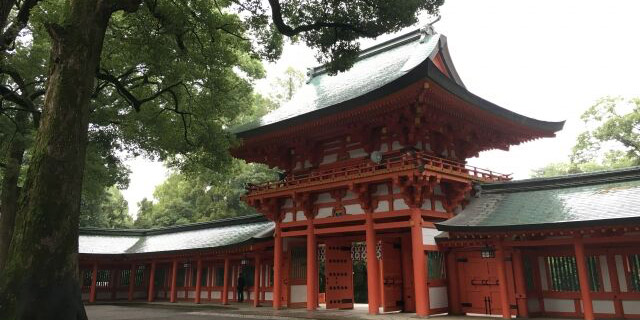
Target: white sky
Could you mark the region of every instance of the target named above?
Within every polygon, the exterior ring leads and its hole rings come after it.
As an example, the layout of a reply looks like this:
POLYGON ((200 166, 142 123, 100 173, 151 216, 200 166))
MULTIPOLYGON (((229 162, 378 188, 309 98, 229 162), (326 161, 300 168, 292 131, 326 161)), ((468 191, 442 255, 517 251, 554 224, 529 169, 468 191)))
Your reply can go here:
MULTIPOLYGON (((447 0, 441 10, 442 20, 435 24, 436 31, 447 36, 452 59, 461 78, 471 92, 502 107, 527 116, 548 121, 567 121, 564 130, 555 138, 538 140, 514 147, 509 151, 492 151, 481 153, 479 158, 469 159, 469 164, 505 173, 513 173, 516 179, 527 178, 532 170, 553 162, 566 161, 576 137, 583 130, 579 115, 599 98, 608 95, 640 98, 640 18, 640 1, 588 1, 584 0, 544 1, 520 1, 506 0, 480 1, 447 0)), ((137 204, 143 197, 152 198, 153 189, 166 178, 167 173, 161 164, 139 158, 127 162, 132 171, 130 187, 124 191, 132 216, 137 210, 137 204)), ((288 45, 278 63, 266 65, 269 77, 279 76, 289 65, 302 71, 316 64, 311 50, 301 45, 288 45)), ((257 90, 263 92, 269 89, 269 78, 258 82, 257 90)))

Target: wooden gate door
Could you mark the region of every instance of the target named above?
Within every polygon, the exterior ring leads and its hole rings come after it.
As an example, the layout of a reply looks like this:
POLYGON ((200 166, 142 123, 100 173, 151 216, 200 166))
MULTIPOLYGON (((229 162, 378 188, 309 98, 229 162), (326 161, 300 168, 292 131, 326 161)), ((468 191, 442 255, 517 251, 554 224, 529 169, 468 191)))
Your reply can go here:
POLYGON ((471 252, 460 252, 456 254, 459 273, 462 311, 466 313, 486 314, 490 315, 495 314, 501 314, 501 304, 495 257, 482 257, 479 251, 471 252))
POLYGON ((401 311, 404 305, 403 300, 403 278, 401 261, 402 261, 400 245, 395 243, 383 242, 382 245, 382 267, 381 269, 383 289, 383 302, 382 304, 384 312, 401 311))
POLYGON ((325 261, 326 289, 326 309, 352 309, 354 305, 353 296, 354 298, 353 283, 353 263, 351 257, 351 244, 347 242, 326 242, 325 261))

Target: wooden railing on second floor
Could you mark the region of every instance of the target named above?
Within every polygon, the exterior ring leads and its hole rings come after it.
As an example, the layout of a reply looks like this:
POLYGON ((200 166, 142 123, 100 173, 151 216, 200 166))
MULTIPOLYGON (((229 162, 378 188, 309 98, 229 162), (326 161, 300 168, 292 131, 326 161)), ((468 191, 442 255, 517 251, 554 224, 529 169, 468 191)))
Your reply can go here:
POLYGON ((453 175, 470 181, 489 182, 507 181, 511 180, 510 174, 503 174, 435 156, 422 152, 409 152, 404 154, 398 153, 384 156, 378 164, 365 157, 356 163, 351 162, 342 166, 334 166, 325 169, 321 168, 302 173, 288 173, 283 180, 248 186, 248 196, 269 193, 339 181, 354 180, 382 174, 406 170, 418 170, 422 172, 428 171, 438 173, 453 175))

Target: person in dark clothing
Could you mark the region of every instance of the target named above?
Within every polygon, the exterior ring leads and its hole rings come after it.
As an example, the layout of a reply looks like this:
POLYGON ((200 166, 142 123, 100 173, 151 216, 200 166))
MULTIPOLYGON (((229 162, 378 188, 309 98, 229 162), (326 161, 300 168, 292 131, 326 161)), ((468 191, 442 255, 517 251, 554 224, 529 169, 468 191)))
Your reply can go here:
POLYGON ((244 295, 245 281, 242 275, 242 274, 238 277, 237 282, 237 297, 238 302, 243 302, 244 298, 244 295))

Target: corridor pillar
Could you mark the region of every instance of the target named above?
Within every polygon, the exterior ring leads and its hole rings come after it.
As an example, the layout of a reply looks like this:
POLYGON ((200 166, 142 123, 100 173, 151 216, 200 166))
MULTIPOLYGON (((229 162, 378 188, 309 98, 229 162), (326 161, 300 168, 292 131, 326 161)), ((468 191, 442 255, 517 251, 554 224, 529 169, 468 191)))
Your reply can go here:
POLYGON ((254 299, 253 304, 254 308, 259 306, 260 296, 260 288, 261 280, 260 278, 261 272, 260 273, 261 268, 261 264, 260 257, 258 254, 255 258, 254 267, 254 299))
POLYGON ((585 254, 584 244, 582 238, 578 238, 574 240, 574 248, 576 259, 579 282, 583 309, 584 319, 587 320, 594 320, 593 304, 591 296, 588 274, 587 263, 586 259, 585 254))
POLYGON ((171 304, 176 302, 177 290, 176 284, 177 276, 178 262, 175 258, 172 263, 171 283, 170 286, 170 300, 171 304))
POLYGON ((275 237, 274 242, 274 266, 273 299, 273 308, 277 310, 281 308, 282 276, 282 249, 283 251, 281 232, 280 227, 280 223, 276 222, 274 234, 275 237))
POLYGON ((508 288, 506 272, 505 257, 504 249, 501 241, 496 242, 496 249, 495 254, 497 274, 498 277, 502 317, 506 319, 510 319, 511 317, 510 305, 508 297, 508 288))
POLYGON ((92 273, 90 291, 89 302, 91 303, 95 302, 96 298, 97 275, 98 271, 98 266, 97 262, 94 262, 92 270, 92 273))
POLYGON ((224 264, 224 272, 223 287, 222 298, 222 302, 223 306, 228 304, 228 300, 229 280, 229 276, 230 262, 228 257, 225 257, 224 264))
POLYGON ((527 301, 526 291, 526 284, 524 272, 524 267, 521 249, 514 249, 512 257, 514 272, 514 277, 518 315, 518 317, 528 318, 529 316, 527 301))
POLYGON ((154 259, 151 264, 150 276, 149 277, 148 296, 148 302, 152 302, 154 301, 155 281, 156 261, 154 259))
POLYGON ((197 264, 196 276, 196 280, 195 297, 194 299, 196 304, 199 304, 201 301, 201 292, 202 272, 202 259, 199 255, 198 257, 197 264))
POLYGON ((447 254, 447 263, 446 261, 447 272, 446 276, 447 276, 448 285, 447 289, 449 293, 449 312, 454 315, 458 315, 462 314, 461 310, 460 297, 457 268, 457 263, 454 251, 448 251, 447 254))
POLYGON ((307 217, 307 246, 306 250, 307 260, 307 274, 306 278, 307 292, 307 299, 306 303, 307 307, 307 310, 311 311, 316 310, 317 304, 315 300, 317 290, 316 289, 316 274, 317 270, 316 261, 316 253, 317 247, 316 236, 314 230, 313 220, 307 217))
POLYGON ((380 299, 381 295, 379 271, 380 269, 376 251, 377 244, 373 219, 372 212, 368 209, 366 213, 366 227, 365 231, 366 243, 366 255, 367 259, 366 263, 367 269, 368 299, 369 313, 370 314, 374 315, 379 313, 380 299))
POLYGON ((411 212, 411 228, 412 248, 413 270, 415 283, 414 283, 416 306, 416 312, 418 316, 429 316, 429 294, 427 286, 426 264, 422 234, 422 218, 420 210, 421 209, 413 208, 411 212))

